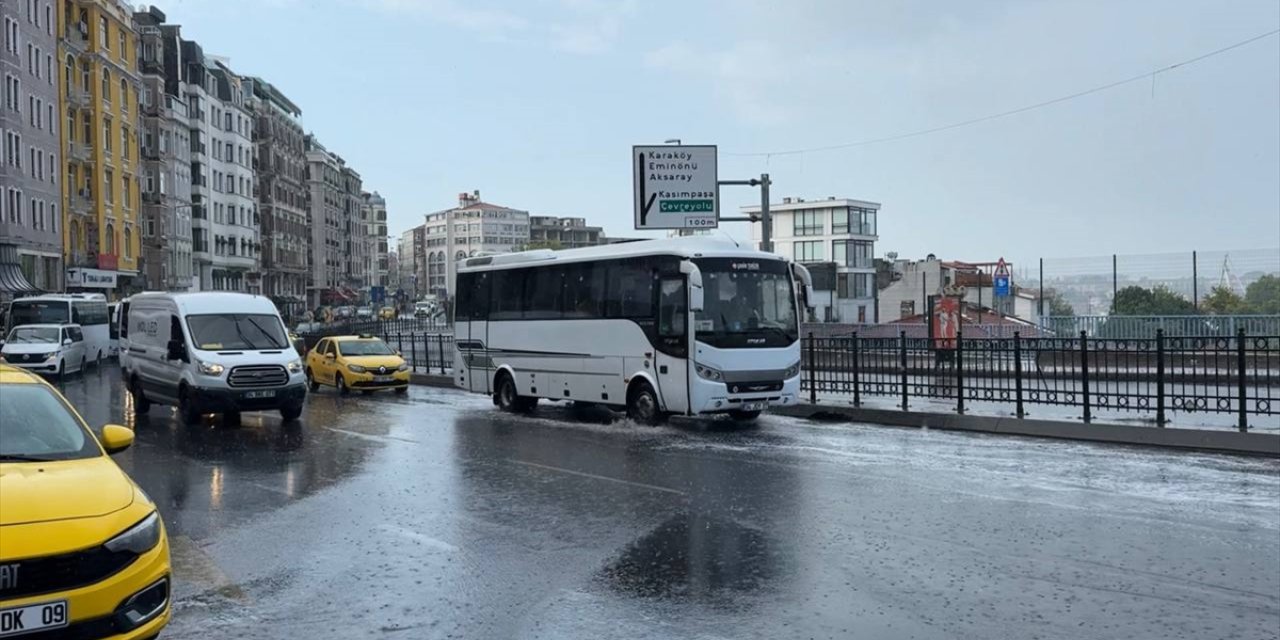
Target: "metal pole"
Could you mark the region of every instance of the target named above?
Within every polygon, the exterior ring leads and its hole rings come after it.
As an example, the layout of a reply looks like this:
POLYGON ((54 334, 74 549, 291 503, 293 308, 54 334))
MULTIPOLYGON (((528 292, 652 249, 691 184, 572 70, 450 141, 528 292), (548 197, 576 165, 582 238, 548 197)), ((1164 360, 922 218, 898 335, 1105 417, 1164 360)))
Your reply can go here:
POLYGON ((961 327, 957 327, 955 356, 956 366, 956 397, 957 401, 956 410, 957 414, 963 415, 965 411, 964 404, 963 358, 963 339, 961 327))
POLYGON ((982 272, 979 267, 978 274, 978 287, 977 319, 976 323, 981 326, 982 318, 982 272))
POLYGON ((438 351, 440 355, 440 371, 441 375, 446 375, 446 359, 444 353, 444 346, 443 333, 437 334, 438 351))
POLYGON ((1197 251, 1193 251, 1192 254, 1193 280, 1192 284, 1193 294, 1193 305, 1196 312, 1198 313, 1198 276, 1197 251))
POLYGON ((1245 331, 1244 326, 1237 329, 1237 349, 1238 383, 1237 387, 1238 395, 1238 427, 1240 432, 1247 432, 1248 428, 1247 416, 1246 373, 1245 331))
POLYGON ((902 402, 902 408, 905 412, 909 407, 908 398, 908 373, 907 368, 908 364, 907 357, 906 334, 905 330, 900 331, 900 363, 901 371, 900 378, 902 402))
POLYGON ((1164 427, 1166 423, 1165 406, 1165 363, 1164 340, 1164 329, 1158 328, 1156 332, 1156 356, 1157 360, 1156 365, 1156 383, 1157 387, 1156 394, 1156 421, 1158 427, 1164 427))
POLYGON ((858 332, 853 332, 852 337, 853 350, 852 357, 852 366, 854 406, 860 406, 860 365, 859 342, 858 332))
POLYGON ((1118 282, 1117 255, 1113 253, 1113 294, 1112 303, 1114 307, 1116 297, 1118 293, 1118 282))
POLYGON ((773 252, 772 237, 772 218, 770 208, 770 179, 768 173, 762 173, 760 178, 761 200, 761 221, 762 225, 761 240, 761 250, 765 252, 773 252))
MULTIPOLYGON (((1045 297, 1044 276, 1044 265, 1043 258, 1039 258, 1039 289, 1038 310, 1038 314, 1042 319, 1044 315, 1044 301, 1045 297)), ((1039 323, 1043 326, 1043 320, 1039 323)))
POLYGON ((1016 413, 1016 417, 1020 419, 1024 418, 1024 401, 1023 396, 1022 373, 1021 343, 1019 331, 1014 331, 1014 357, 1016 413))
POLYGON ((815 349, 813 333, 809 331, 808 338, 808 357, 810 404, 817 404, 816 393, 816 372, 815 349))
POLYGON ((1091 422, 1091 416, 1088 359, 1088 339, 1086 331, 1080 331, 1080 358, 1082 381, 1083 420, 1086 424, 1091 422))

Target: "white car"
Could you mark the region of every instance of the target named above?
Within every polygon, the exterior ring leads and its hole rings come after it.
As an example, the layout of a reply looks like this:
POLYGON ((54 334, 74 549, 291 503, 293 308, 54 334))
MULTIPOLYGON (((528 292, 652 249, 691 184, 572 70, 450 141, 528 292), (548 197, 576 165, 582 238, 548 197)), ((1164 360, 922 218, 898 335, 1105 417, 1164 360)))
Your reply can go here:
POLYGON ((75 324, 31 324, 16 327, 11 330, 0 352, 0 362, 44 374, 57 375, 84 370, 88 359, 84 336, 80 326, 75 324))
POLYGON ((372 319, 374 314, 372 307, 359 307, 355 313, 355 317, 361 319, 372 319))

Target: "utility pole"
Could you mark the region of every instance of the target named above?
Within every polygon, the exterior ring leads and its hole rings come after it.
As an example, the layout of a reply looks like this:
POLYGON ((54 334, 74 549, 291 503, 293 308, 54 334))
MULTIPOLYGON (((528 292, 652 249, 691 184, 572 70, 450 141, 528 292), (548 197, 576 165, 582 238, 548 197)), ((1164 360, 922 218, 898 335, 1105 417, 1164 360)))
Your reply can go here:
POLYGON ((721 217, 720 221, 731 222, 762 222, 761 243, 761 251, 768 252, 773 252, 772 233, 772 217, 770 209, 770 189, 771 181, 768 173, 762 173, 759 179, 741 180, 728 180, 718 181, 718 186, 759 186, 761 190, 761 212, 757 215, 730 217, 721 217))

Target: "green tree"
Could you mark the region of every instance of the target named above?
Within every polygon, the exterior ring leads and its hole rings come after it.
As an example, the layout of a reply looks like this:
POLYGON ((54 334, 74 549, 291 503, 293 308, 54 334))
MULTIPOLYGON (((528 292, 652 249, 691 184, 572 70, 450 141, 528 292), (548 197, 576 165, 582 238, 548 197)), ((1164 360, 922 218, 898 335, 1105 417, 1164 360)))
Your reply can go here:
POLYGON ((1273 275, 1264 275, 1246 288, 1245 301, 1248 313, 1263 314, 1280 314, 1280 277, 1273 275))
POLYGON ((1247 305, 1244 299, 1228 287, 1216 286, 1210 292, 1201 302, 1200 308, 1203 312, 1218 315, 1231 315, 1247 313, 1247 305))
POLYGON ((561 250, 563 246, 559 240, 534 240, 516 247, 514 251, 528 251, 540 249, 561 250))
POLYGON ((1110 314, 1116 316, 1135 316, 1152 315, 1156 316, 1173 315, 1192 315, 1196 313, 1195 306, 1191 301, 1162 285, 1158 285, 1150 290, 1139 286, 1129 286, 1119 290, 1112 303, 1110 314))
POLYGON ((1052 288, 1048 288, 1044 293, 1047 311, 1047 315, 1052 316, 1075 316, 1075 311, 1071 304, 1067 302, 1060 292, 1052 288))

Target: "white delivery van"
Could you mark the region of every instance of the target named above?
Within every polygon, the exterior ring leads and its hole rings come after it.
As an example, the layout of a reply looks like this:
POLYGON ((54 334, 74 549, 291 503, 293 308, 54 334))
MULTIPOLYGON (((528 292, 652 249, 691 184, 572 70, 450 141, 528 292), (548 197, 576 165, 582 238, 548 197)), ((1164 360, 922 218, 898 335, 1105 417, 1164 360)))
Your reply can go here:
POLYGON ((204 413, 221 413, 234 420, 241 411, 278 410, 287 422, 300 416, 306 393, 303 367, 274 304, 266 297, 236 293, 211 293, 141 294, 129 298, 124 327, 128 356, 120 363, 137 411, 146 412, 152 403, 176 405, 185 422, 196 423, 204 413))

